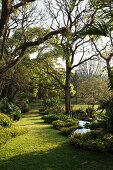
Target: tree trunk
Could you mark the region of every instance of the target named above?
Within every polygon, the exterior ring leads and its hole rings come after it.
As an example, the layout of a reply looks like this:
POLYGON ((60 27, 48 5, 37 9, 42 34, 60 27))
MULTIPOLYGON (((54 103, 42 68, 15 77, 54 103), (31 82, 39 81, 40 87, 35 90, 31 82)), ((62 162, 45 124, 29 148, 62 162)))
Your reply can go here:
POLYGON ((66 76, 65 89, 65 110, 66 114, 72 116, 71 107, 71 102, 70 89, 70 78, 71 70, 67 65, 66 67, 66 76))

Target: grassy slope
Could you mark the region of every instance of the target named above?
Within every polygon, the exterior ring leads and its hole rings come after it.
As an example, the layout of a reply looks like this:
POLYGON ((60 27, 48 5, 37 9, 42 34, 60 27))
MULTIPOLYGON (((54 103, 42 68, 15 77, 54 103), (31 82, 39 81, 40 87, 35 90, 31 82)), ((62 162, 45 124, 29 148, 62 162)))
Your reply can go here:
POLYGON ((44 124, 39 115, 35 114, 29 114, 24 117, 20 122, 16 123, 17 125, 27 127, 29 130, 28 134, 23 135, 16 138, 13 138, 0 148, 0 170, 113 170, 113 155, 112 155, 97 153, 76 149, 68 143, 68 139, 65 137, 61 136, 57 130, 52 129, 50 125, 44 124))

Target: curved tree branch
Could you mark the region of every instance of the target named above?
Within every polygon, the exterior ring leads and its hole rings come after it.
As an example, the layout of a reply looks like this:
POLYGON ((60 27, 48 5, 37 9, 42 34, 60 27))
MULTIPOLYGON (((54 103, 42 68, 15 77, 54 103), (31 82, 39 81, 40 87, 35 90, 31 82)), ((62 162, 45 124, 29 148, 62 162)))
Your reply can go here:
POLYGON ((47 40, 51 38, 53 38, 51 37, 58 34, 62 34, 62 27, 61 29, 54 31, 52 31, 47 34, 43 37, 39 38, 35 41, 26 42, 21 45, 16 49, 15 50, 12 54, 12 55, 16 55, 15 56, 19 54, 17 53, 20 53, 18 57, 15 59, 9 62, 7 65, 0 68, 0 74, 2 74, 7 71, 11 69, 11 68, 15 66, 23 59, 25 55, 24 55, 27 48, 39 45, 46 41, 47 40))

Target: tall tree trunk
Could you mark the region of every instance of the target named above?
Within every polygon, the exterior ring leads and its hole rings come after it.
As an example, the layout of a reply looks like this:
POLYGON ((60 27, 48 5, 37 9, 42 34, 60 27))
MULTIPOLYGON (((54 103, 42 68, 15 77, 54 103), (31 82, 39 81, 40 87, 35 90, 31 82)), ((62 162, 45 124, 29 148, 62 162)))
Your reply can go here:
POLYGON ((70 73, 71 75, 71 70, 67 65, 66 68, 66 76, 65 89, 65 110, 66 114, 67 114, 71 116, 72 116, 71 107, 71 102, 70 89, 70 75, 71 77, 70 73))
POLYGON ((106 63, 108 75, 109 80, 111 75, 111 70, 110 63, 109 62, 111 61, 106 59, 106 63))
POLYGON ((109 85, 110 88, 113 92, 113 75, 110 65, 109 61, 110 63, 110 60, 106 60, 107 71, 108 75, 109 85))

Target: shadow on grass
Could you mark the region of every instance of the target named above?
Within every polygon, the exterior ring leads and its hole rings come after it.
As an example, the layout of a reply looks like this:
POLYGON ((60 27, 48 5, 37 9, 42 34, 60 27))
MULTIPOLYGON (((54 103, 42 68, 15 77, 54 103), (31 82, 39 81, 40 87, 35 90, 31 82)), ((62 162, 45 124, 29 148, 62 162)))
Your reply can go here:
POLYGON ((18 155, 9 159, 10 160, 2 161, 1 159, 0 164, 0 170, 113 170, 113 156, 108 154, 106 155, 99 153, 92 152, 76 149, 72 146, 68 144, 65 143, 61 145, 61 146, 45 152, 44 151, 27 153, 22 155, 18 155))

